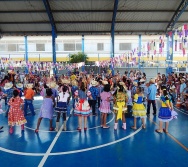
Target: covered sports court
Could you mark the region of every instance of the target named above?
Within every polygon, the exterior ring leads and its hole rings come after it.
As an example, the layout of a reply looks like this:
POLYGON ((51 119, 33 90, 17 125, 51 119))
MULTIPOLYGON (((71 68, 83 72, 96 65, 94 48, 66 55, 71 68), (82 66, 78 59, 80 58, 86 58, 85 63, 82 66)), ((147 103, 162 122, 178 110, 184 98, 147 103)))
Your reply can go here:
MULTIPOLYGON (((52 166, 61 167, 61 166, 100 167, 112 166, 116 167, 127 166, 166 167, 187 166, 188 160, 188 114, 187 110, 175 108, 178 113, 178 119, 174 120, 170 122, 169 133, 158 134, 154 131, 158 126, 158 119, 152 115, 146 121, 146 129, 142 129, 141 120, 139 120, 135 131, 129 128, 133 123, 133 118, 127 118, 127 130, 121 128, 121 122, 119 122, 117 131, 114 131, 114 116, 113 112, 107 116, 107 120, 110 130, 100 128, 100 111, 96 117, 90 116, 88 120, 88 130, 80 132, 76 131, 77 125, 77 118, 72 113, 72 107, 69 108, 69 115, 67 118, 67 131, 62 131, 63 125, 58 132, 52 132, 48 131, 48 120, 43 120, 38 134, 34 133, 38 117, 38 113, 42 104, 42 97, 36 96, 34 102, 36 116, 28 115, 25 131, 21 133, 19 127, 15 128, 15 133, 10 135, 8 130, 7 119, 2 113, 0 116, 0 124, 5 127, 0 133, 0 166, 5 167, 12 166, 10 167, 26 166, 30 167, 43 166, 48 167, 52 166)), ((111 58, 114 58, 114 40, 116 35, 138 35, 139 53, 141 49, 141 39, 142 35, 167 35, 168 39, 168 32, 186 23, 188 17, 187 0, 26 0, 0 0, 0 33, 1 37, 8 36, 24 36, 26 45, 25 52, 25 61, 28 61, 27 36, 52 36, 52 61, 56 63, 56 40, 57 36, 66 35, 77 35, 82 37, 83 44, 85 35, 110 35, 111 39, 111 58)), ((167 60, 173 62, 173 55, 167 55, 167 60)), ((82 50, 84 53, 84 45, 82 45, 82 50)))

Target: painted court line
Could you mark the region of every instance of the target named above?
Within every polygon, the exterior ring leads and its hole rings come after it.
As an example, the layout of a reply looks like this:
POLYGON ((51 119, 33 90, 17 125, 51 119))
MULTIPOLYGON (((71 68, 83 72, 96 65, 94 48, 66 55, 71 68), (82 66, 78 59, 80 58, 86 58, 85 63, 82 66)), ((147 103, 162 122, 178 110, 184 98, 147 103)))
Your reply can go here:
MULTIPOLYGON (((63 129, 63 125, 62 125, 55 137, 52 142, 44 156, 41 161, 39 165, 37 166, 39 167, 43 167, 43 166, 47 159, 54 146, 58 139, 63 129)), ((73 108, 70 112, 70 115, 72 114, 73 108)), ((68 120, 70 117, 70 116, 65 119, 67 120, 66 121, 68 121, 68 120)))
MULTIPOLYGON (((43 132, 47 133, 51 132, 49 133, 58 133, 55 131, 51 131, 39 130, 39 132, 43 132)), ((78 130, 75 130, 71 131, 63 131, 60 133, 67 133, 78 132, 78 130)), ((105 124, 108 124, 113 121, 115 117, 114 112, 113 115, 112 119, 108 122, 105 124)), ((35 131, 35 130, 36 129, 25 126, 26 129, 27 127, 27 129, 35 131)), ((95 126, 97 127, 88 128, 88 130, 95 129, 100 127, 101 128, 100 126, 95 126)))
MULTIPOLYGON (((187 151, 188 151, 188 148, 178 140, 171 134, 169 133, 164 133, 166 134, 172 139, 179 145, 184 149, 187 151)), ((159 126, 156 122, 149 118, 148 118, 150 121, 151 122, 157 126, 159 126)))
POLYGON ((188 151, 188 148, 174 137, 174 136, 169 133, 166 134, 170 137, 178 144, 187 151, 188 151))
POLYGON ((175 109, 182 113, 186 115, 188 115, 188 114, 179 109, 175 107, 174 106, 175 109))
POLYGON ((43 166, 47 159, 54 146, 58 139, 60 135, 62 130, 63 130, 63 125, 62 125, 54 139, 48 149, 41 161, 38 166, 39 167, 43 167, 43 166))
MULTIPOLYGON (((92 147, 84 149, 77 150, 64 152, 50 153, 49 152, 49 156, 61 155, 70 154, 82 152, 93 150, 101 148, 112 145, 113 144, 115 144, 125 140, 135 135, 142 130, 142 125, 141 127, 129 135, 125 137, 118 140, 115 140, 115 141, 104 144, 97 146, 92 147)), ((8 153, 19 155, 30 156, 43 156, 46 154, 44 153, 32 153, 20 152, 7 149, 0 147, 0 151, 2 151, 8 153)))

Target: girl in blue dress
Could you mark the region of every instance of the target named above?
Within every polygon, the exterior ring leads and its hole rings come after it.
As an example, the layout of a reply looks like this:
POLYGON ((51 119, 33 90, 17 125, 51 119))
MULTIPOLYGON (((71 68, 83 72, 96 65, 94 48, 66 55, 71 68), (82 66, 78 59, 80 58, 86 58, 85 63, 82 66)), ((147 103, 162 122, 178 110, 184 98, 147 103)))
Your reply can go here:
POLYGON ((161 88, 161 97, 160 95, 161 106, 159 110, 158 118, 159 120, 159 129, 154 130, 158 133, 163 133, 163 131, 166 133, 168 133, 169 120, 170 121, 173 119, 172 114, 171 112, 173 108, 172 107, 170 100, 168 96, 168 93, 166 89, 161 88), (165 129, 163 129, 163 122, 165 122, 165 129))

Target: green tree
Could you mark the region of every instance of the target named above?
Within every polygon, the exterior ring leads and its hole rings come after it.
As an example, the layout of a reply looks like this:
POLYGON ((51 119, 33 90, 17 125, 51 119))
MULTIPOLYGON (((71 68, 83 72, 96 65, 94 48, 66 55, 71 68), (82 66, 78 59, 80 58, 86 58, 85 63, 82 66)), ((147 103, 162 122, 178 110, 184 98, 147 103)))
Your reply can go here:
POLYGON ((89 58, 88 57, 87 55, 81 52, 76 53, 78 54, 74 54, 70 55, 70 63, 75 63, 84 62, 84 60, 86 64, 87 63, 89 58))

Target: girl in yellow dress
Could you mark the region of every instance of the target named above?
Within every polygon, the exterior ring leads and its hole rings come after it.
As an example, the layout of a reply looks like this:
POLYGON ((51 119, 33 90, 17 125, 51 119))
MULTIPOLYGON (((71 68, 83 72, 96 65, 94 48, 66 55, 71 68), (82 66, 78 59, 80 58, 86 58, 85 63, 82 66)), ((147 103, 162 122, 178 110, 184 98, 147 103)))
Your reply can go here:
POLYGON ((135 130, 137 129, 137 118, 139 118, 139 116, 142 120, 142 125, 143 129, 147 128, 145 126, 146 110, 144 106, 143 101, 144 95, 143 95, 141 87, 137 87, 136 94, 134 96, 133 112, 134 120, 134 126, 130 127, 135 130))
POLYGON ((114 130, 117 130, 118 120, 121 119, 123 123, 122 129, 126 130, 126 125, 125 112, 127 112, 127 108, 126 104, 128 99, 128 94, 127 96, 126 88, 123 82, 120 82, 118 85, 118 87, 115 93, 114 94, 114 107, 113 107, 115 115, 116 115, 115 119, 114 130))

